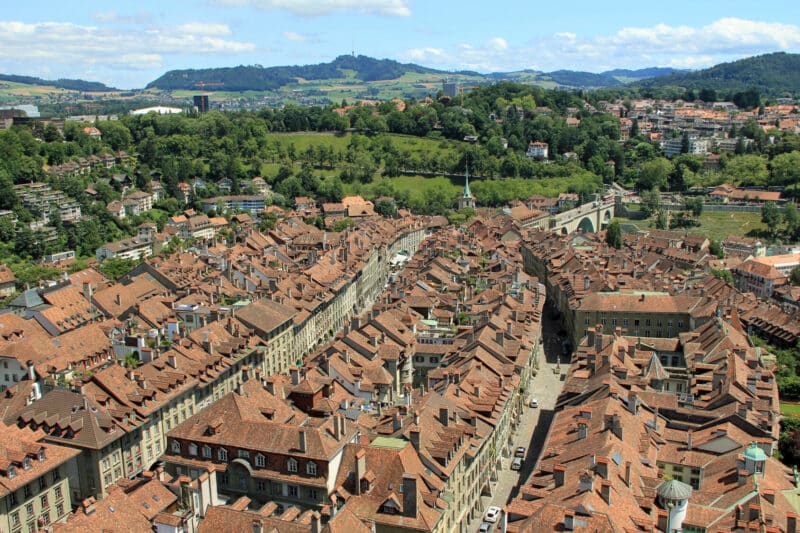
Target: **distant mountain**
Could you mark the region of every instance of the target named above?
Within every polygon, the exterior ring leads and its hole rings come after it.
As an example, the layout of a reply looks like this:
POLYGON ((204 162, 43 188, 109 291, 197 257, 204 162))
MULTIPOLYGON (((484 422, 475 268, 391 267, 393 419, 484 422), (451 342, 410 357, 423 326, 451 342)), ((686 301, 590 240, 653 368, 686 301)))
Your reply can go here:
POLYGON ((560 70, 547 73, 542 75, 563 86, 576 87, 607 87, 623 85, 623 83, 611 76, 587 72, 566 70, 560 70))
POLYGON ((673 72, 673 70, 652 68, 639 71, 623 71, 627 79, 619 80, 609 73, 601 74, 564 70, 547 73, 530 70, 484 74, 467 70, 454 72, 438 70, 413 64, 386 59, 376 59, 365 56, 341 55, 331 62, 314 65, 263 67, 258 65, 221 68, 175 70, 166 73, 149 84, 147 88, 170 90, 186 90, 201 89, 215 91, 274 91, 299 81, 344 80, 370 82, 386 80, 395 80, 409 73, 439 75, 444 78, 453 75, 473 77, 477 83, 496 80, 515 80, 526 83, 548 82, 571 88, 586 88, 619 86, 632 79, 640 79, 647 76, 673 72))
POLYGON ((609 76, 617 79, 621 78, 629 80, 637 80, 660 77, 680 72, 686 72, 668 67, 650 67, 636 70, 622 69, 616 69, 602 72, 601 75, 609 76))
POLYGON ((792 54, 781 52, 752 57, 718 65, 700 71, 674 73, 670 75, 641 81, 635 84, 640 87, 660 88, 669 87, 681 87, 685 89, 713 89, 719 92, 735 92, 753 88, 758 89, 761 94, 777 96, 787 93, 795 95, 800 94, 800 54, 792 54))
POLYGON ((62 89, 86 92, 102 92, 115 91, 116 89, 107 86, 99 82, 94 82, 77 79, 68 79, 46 80, 36 77, 28 76, 0 74, 0 81, 17 83, 40 86, 51 86, 62 89))
POLYGON ((310 80, 340 79, 351 78, 364 82, 396 79, 407 73, 434 74, 441 73, 444 77, 447 73, 413 64, 405 64, 389 59, 376 59, 360 55, 356 57, 348 55, 341 55, 331 62, 304 66, 279 66, 275 67, 245 66, 226 68, 194 69, 169 71, 149 84, 146 88, 171 89, 190 89, 205 88, 209 90, 238 91, 254 90, 259 91, 275 90, 292 83, 296 83, 299 79, 310 80))

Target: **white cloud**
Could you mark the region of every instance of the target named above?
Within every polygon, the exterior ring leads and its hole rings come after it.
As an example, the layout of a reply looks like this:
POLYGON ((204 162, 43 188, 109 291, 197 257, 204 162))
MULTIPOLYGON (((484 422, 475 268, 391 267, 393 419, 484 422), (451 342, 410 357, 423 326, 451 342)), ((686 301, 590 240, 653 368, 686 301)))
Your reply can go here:
POLYGON ((288 31, 283 32, 283 36, 286 40, 294 42, 301 42, 299 43, 305 42, 308 40, 307 36, 299 33, 288 31))
POLYGON ((189 22, 175 27, 159 26, 150 26, 127 29, 113 28, 104 25, 92 26, 58 22, 44 22, 32 24, 13 21, 0 21, 0 58, 5 70, 10 71, 8 65, 18 65, 16 72, 27 73, 33 68, 42 71, 44 66, 58 65, 68 70, 57 75, 74 77, 76 71, 94 67, 98 70, 115 71, 157 69, 163 67, 165 56, 191 54, 235 54, 253 51, 256 45, 225 38, 232 32, 225 24, 189 22))
POLYGON ((612 34, 594 37, 583 37, 571 32, 562 32, 536 38, 524 44, 509 44, 503 37, 495 37, 483 43, 465 43, 448 50, 438 48, 420 47, 409 50, 399 55, 404 59, 457 69, 469 69, 487 72, 515 70, 529 68, 540 70, 571 69, 597 72, 617 67, 638 68, 653 66, 672 66, 676 68, 704 68, 720 62, 776 51, 800 51, 800 25, 747 20, 735 18, 722 18, 704 26, 670 25, 660 24, 649 27, 625 27, 612 34))
POLYGON ((95 22, 109 24, 145 24, 150 22, 153 18, 151 14, 146 12, 128 15, 124 15, 120 14, 115 11, 95 12, 91 17, 95 22))
POLYGON ((354 12, 366 14, 399 17, 407 17, 411 15, 411 10, 409 6, 409 0, 215 0, 218 5, 245 7, 253 7, 266 10, 284 10, 300 16, 321 16, 339 12, 354 12))
POLYGON ((231 34, 231 30, 227 24, 208 23, 194 22, 190 22, 179 26, 174 30, 178 33, 182 34, 205 35, 214 35, 218 36, 231 34))

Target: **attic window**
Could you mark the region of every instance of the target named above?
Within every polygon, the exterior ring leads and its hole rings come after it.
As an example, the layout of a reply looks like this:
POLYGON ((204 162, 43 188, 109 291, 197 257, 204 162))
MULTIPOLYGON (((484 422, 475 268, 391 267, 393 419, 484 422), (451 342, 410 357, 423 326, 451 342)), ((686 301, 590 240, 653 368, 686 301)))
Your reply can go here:
POLYGON ((16 468, 12 465, 11 465, 8 467, 7 476, 9 479, 12 479, 16 477, 16 468))
POLYGON ((45 460, 45 450, 46 449, 42 448, 38 451, 38 459, 41 463, 42 462, 45 460))
POLYGON ((30 458, 26 456, 23 460, 23 466, 25 470, 27 470, 31 468, 31 462, 30 458))

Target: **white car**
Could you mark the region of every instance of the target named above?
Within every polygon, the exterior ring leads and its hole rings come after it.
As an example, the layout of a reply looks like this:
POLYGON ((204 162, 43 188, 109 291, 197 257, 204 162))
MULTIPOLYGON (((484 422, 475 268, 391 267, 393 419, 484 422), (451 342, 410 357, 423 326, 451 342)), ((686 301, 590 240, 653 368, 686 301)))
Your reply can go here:
POLYGON ((529 406, 532 408, 538 408, 539 406, 538 399, 534 398, 531 398, 529 402, 529 406))
POLYGON ((501 508, 496 506, 490 506, 487 510, 484 516, 484 522, 495 523, 498 521, 499 515, 501 511, 501 508))

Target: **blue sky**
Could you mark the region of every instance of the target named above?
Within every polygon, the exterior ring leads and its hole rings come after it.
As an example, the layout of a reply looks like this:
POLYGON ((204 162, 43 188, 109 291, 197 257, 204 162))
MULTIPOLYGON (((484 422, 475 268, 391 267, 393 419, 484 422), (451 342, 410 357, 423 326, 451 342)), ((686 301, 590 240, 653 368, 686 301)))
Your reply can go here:
POLYGON ((470 69, 485 72, 530 69, 543 70, 569 69, 599 72, 607 69, 658 66, 700 68, 733 59, 775 51, 800 52, 800 12, 794 2, 675 0, 666 4, 641 1, 591 2, 576 0, 569 2, 414 0, 146 0, 133 2, 82 0, 31 0, 10 2, 0 17, 0 72, 53 78, 68 77, 100 81, 121 88, 140 88, 170 69, 260 64, 264 66, 319 63, 354 50, 358 54, 416 63, 445 70, 470 69))

